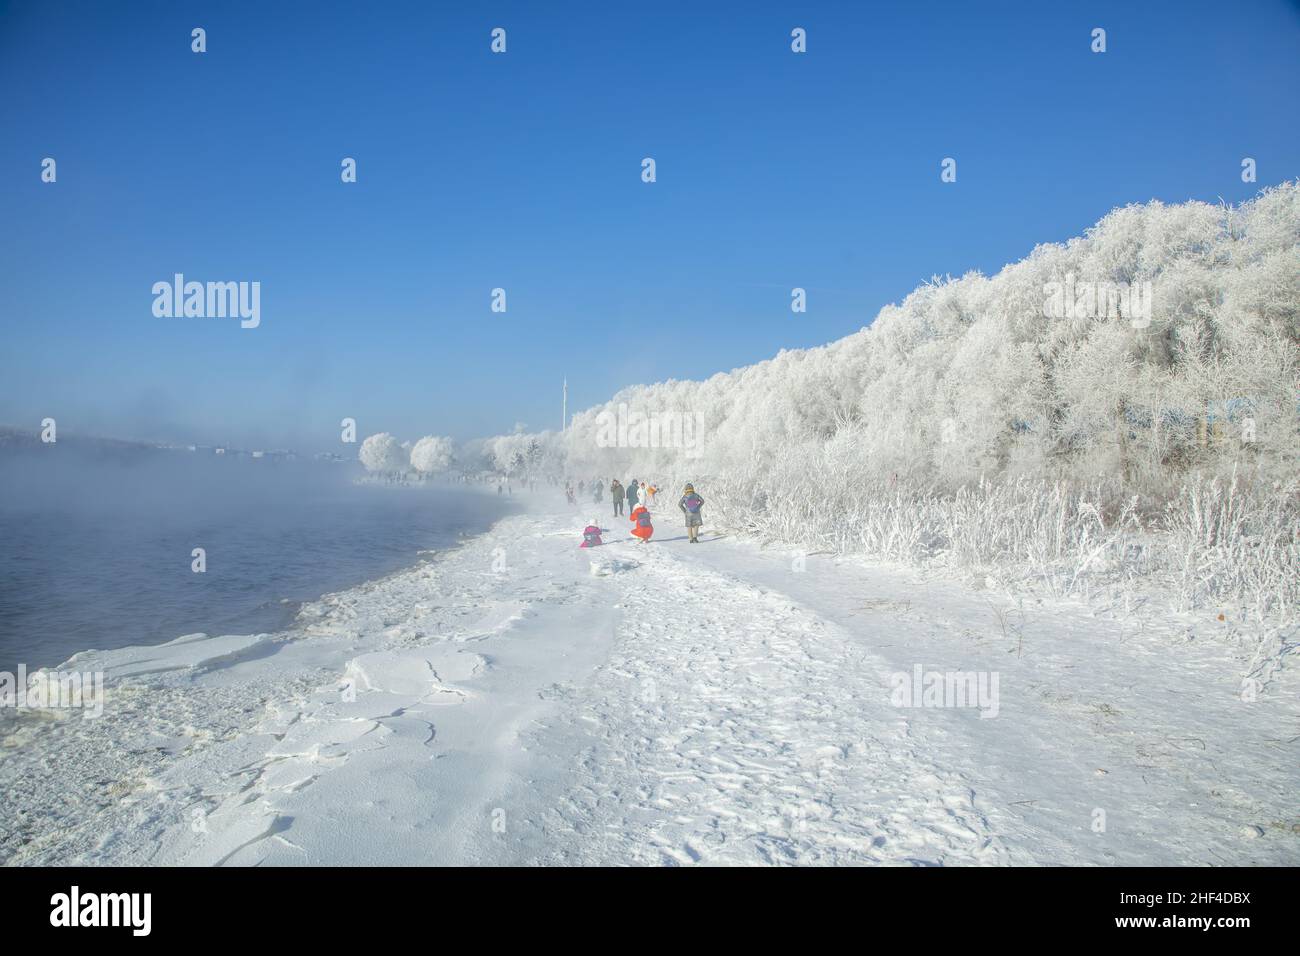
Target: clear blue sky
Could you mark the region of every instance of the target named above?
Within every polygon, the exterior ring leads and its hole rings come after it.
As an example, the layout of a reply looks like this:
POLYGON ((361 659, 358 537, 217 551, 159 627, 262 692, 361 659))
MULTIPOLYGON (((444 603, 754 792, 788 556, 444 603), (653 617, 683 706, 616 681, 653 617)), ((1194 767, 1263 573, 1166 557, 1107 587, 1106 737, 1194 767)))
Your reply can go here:
POLYGON ((1300 9, 1284 0, 1069 3, 1017 3, 138 3, 0 3, 0 421, 32 427, 51 414, 65 431, 336 448, 338 419, 355 416, 362 433, 477 435, 558 425, 560 377, 569 376, 571 411, 635 382, 701 377, 852 333, 932 274, 995 271, 1036 245, 1078 234, 1113 206, 1150 199, 1238 201, 1300 172, 1300 9), (154 318, 150 287, 179 271, 196 280, 260 280, 262 327, 243 331, 234 320, 154 318), (808 289, 808 313, 789 311, 791 287, 808 289), (340 183, 342 157, 357 158, 359 183, 340 183), (1259 183, 1240 182, 1241 157, 1258 160, 1259 183), (489 311, 490 289, 507 288, 508 313, 489 311), (1108 53, 1090 53, 1091 28, 1107 29, 1108 53), (940 183, 940 160, 957 158, 958 182, 940 183), (809 53, 792 54, 789 33, 806 27, 809 53), (508 53, 492 55, 489 32, 508 30, 508 53), (208 53, 190 52, 192 27, 207 29, 208 53), (40 183, 40 161, 57 159, 58 183, 40 183), (655 157, 659 182, 641 183, 640 161, 655 157))

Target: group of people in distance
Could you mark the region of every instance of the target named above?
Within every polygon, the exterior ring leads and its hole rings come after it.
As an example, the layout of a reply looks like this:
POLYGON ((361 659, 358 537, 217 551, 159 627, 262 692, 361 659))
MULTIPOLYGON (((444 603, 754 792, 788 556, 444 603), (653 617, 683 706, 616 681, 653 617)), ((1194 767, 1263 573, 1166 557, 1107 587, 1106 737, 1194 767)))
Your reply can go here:
MULTIPOLYGON (((649 541, 654 533, 651 514, 648 506, 656 502, 657 487, 633 480, 625 487, 615 478, 609 487, 614 504, 614 516, 621 516, 623 509, 622 504, 625 499, 629 510, 627 517, 632 523, 631 534, 639 539, 643 544, 649 541)), ((702 508, 705 500, 696 492, 692 483, 687 483, 677 505, 684 515, 689 544, 699 543, 698 535, 702 524, 702 508)), ((604 544, 601 535, 605 532, 594 519, 583 531, 583 541, 580 547, 588 548, 604 544)))
MULTIPOLYGON (((609 485, 615 516, 622 515, 625 500, 629 511, 638 504, 646 505, 655 504, 659 489, 652 484, 648 485, 645 481, 631 481, 626 488, 615 478, 609 485)), ((564 490, 568 503, 575 505, 586 495, 590 495, 593 501, 598 504, 602 501, 605 486, 602 479, 597 478, 590 481, 579 480, 575 485, 572 479, 564 479, 564 490)))
POLYGON ((613 513, 616 517, 622 515, 625 500, 629 518, 634 509, 639 506, 649 506, 657 503, 657 496, 660 489, 652 484, 648 484, 644 481, 631 480, 626 487, 616 479, 612 479, 609 487, 613 509, 613 513))

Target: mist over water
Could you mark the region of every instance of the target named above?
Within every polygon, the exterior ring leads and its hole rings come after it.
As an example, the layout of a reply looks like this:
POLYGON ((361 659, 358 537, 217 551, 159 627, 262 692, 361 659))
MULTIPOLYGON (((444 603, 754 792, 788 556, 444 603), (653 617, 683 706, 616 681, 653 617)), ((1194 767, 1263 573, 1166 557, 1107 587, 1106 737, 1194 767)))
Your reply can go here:
POLYGON ((421 551, 454 545, 459 534, 485 530, 510 504, 480 492, 442 483, 413 488, 353 483, 361 469, 351 464, 257 460, 146 448, 109 451, 71 447, 61 440, 56 446, 0 450, 0 670, 56 665, 80 650, 166 642, 186 633, 246 633, 283 627, 291 621, 298 603, 415 564, 421 551), (207 573, 191 571, 193 548, 206 549, 207 573))

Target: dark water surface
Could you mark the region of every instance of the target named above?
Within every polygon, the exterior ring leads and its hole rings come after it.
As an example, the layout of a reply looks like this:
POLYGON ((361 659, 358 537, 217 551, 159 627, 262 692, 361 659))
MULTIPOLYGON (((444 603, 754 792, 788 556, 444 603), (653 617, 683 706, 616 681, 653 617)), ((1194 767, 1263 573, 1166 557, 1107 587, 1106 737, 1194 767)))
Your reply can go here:
POLYGON ((460 535, 483 531, 509 507, 493 495, 448 484, 406 487, 354 483, 361 470, 352 464, 259 460, 155 449, 112 457, 48 447, 0 452, 0 670, 55 665, 81 650, 161 643, 187 633, 247 633, 286 625, 301 602, 415 564, 421 551, 453 545, 460 535), (192 549, 206 549, 207 573, 192 572, 192 549))

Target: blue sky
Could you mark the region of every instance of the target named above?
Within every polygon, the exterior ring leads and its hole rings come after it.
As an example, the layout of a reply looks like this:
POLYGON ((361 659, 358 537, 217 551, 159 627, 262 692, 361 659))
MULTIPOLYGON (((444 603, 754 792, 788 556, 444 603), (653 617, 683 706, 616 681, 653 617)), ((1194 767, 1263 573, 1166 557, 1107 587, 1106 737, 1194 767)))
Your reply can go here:
POLYGON ((628 383, 701 377, 852 333, 932 274, 995 271, 1040 243, 1076 236, 1114 206, 1147 199, 1237 201, 1300 173, 1300 8, 1282 0, 1176 3, 383 3, 0 3, 0 422, 33 427, 48 414, 66 431, 336 448, 340 418, 356 417, 361 432, 471 436, 559 425, 559 380, 568 375, 571 410, 597 403, 628 383), (246 331, 231 319, 155 318, 150 287, 180 271, 189 279, 260 281, 262 326, 246 331), (808 289, 808 313, 790 312, 791 287, 808 289), (342 157, 358 160, 358 183, 340 183, 342 157), (490 30, 507 29, 508 53, 490 53, 490 30), (1259 183, 1240 181, 1242 157, 1257 159, 1259 183), (808 53, 789 51, 793 27, 808 30, 808 53), (508 312, 490 312, 490 289, 507 289, 508 312), (191 53, 190 30, 207 29, 208 53, 191 53), (958 160, 957 183, 939 181, 942 158, 958 160), (40 182, 40 161, 57 159, 58 183, 40 182), (1107 53, 1090 52, 1092 28, 1107 29, 1107 53), (657 160, 657 183, 640 181, 644 156, 657 160))

